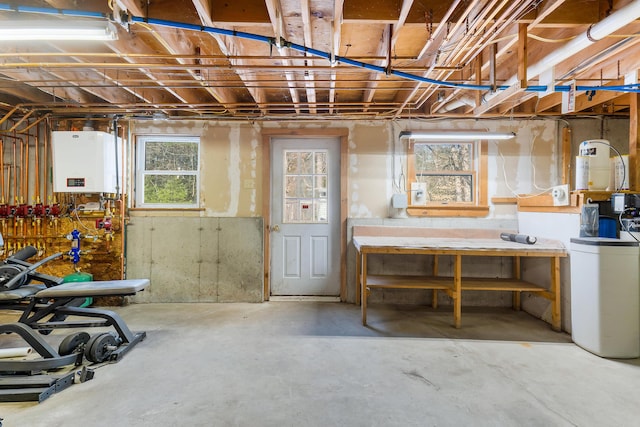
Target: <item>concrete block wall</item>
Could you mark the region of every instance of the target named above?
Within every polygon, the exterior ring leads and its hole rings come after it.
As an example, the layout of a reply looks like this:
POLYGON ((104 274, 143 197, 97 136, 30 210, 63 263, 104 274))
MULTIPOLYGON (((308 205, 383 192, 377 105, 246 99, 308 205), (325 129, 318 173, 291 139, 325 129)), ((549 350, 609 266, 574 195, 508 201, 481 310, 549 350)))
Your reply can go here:
POLYGON ((133 298, 134 302, 263 302, 263 218, 177 217, 152 217, 142 216, 132 218, 127 227, 126 278, 149 278, 152 286, 133 298))

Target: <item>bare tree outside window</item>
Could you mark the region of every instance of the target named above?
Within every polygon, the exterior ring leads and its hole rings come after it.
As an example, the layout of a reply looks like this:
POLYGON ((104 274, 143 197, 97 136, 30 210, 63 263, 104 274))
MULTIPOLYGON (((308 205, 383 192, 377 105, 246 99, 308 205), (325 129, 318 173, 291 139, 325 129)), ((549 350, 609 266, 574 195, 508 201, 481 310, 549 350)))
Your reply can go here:
POLYGON ((326 223, 328 219, 328 195, 327 150, 312 151, 296 150, 285 150, 284 155, 284 212, 283 223, 326 223))
POLYGON ((454 203, 468 203, 474 201, 475 172, 474 167, 474 143, 438 143, 413 143, 415 181, 427 183, 427 202, 454 203))

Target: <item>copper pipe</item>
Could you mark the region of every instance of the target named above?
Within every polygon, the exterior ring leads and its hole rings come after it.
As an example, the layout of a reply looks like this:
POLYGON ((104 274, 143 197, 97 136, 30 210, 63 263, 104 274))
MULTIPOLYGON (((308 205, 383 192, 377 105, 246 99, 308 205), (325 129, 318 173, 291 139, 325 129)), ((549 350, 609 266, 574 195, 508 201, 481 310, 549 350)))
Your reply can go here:
POLYGON ((0 177, 0 204, 5 204, 5 182, 4 178, 5 174, 4 169, 4 140, 0 138, 0 164, 2 169, 0 177))
POLYGON ((40 129, 39 125, 36 129, 35 146, 35 160, 34 158, 35 166, 35 175, 34 180, 35 178, 34 195, 36 204, 41 204, 40 193, 40 172, 39 149, 39 139, 40 129))
POLYGON ((16 106, 11 110, 4 116, 0 119, 0 124, 4 123, 7 120, 21 107, 18 106, 16 106))
POLYGON ((37 125, 42 121, 46 119, 49 115, 50 114, 45 114, 45 115, 41 117, 26 127, 17 131, 17 133, 25 133, 31 128, 37 125))
POLYGON ((25 146, 25 156, 23 168, 24 168, 23 179, 24 179, 23 188, 23 197, 24 203, 29 203, 29 157, 30 153, 29 146, 29 138, 27 135, 25 146))
POLYGON ((16 141, 14 141, 13 148, 13 175, 12 173, 13 181, 13 196, 14 204, 18 204, 18 198, 17 171, 17 146, 16 141))
POLYGON ((48 119, 45 123, 45 129, 44 144, 43 153, 44 157, 43 162, 44 166, 43 203, 49 203, 48 184, 48 176, 49 178, 48 169, 48 146, 50 131, 50 123, 48 119))
POLYGON ((33 109, 26 114, 17 122, 9 129, 9 132, 15 131, 15 129, 32 115, 35 111, 33 109))
POLYGON ((20 169, 19 174, 20 172, 20 181, 18 187, 19 191, 20 199, 20 204, 25 204, 24 193, 24 162, 25 144, 24 140, 21 140, 20 147, 20 156, 19 161, 20 169))

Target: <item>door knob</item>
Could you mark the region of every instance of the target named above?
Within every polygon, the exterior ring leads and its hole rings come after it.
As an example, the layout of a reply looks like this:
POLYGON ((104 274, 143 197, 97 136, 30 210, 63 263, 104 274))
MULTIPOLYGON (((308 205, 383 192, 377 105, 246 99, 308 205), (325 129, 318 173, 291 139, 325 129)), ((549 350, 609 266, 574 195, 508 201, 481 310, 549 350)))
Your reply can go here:
POLYGON ((280 229, 279 225, 276 225, 272 226, 270 230, 273 232, 279 232, 280 230, 280 229))

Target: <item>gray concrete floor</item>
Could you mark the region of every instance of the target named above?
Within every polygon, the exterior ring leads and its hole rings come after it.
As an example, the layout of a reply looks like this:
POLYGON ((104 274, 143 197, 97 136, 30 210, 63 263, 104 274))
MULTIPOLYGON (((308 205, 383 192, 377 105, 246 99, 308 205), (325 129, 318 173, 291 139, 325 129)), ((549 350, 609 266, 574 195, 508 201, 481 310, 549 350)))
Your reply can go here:
POLYGON ((602 360, 572 344, 568 334, 552 332, 548 325, 522 312, 505 309, 463 309, 463 328, 453 329, 451 311, 411 306, 373 305, 369 312, 370 327, 361 327, 359 308, 349 304, 296 301, 255 304, 137 304, 117 309, 133 331, 146 330, 149 336, 118 363, 98 367, 94 380, 74 385, 40 403, 0 403, 3 426, 459 426, 640 426, 640 360, 602 360))

